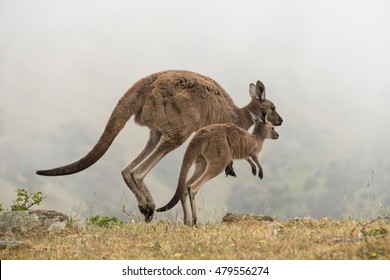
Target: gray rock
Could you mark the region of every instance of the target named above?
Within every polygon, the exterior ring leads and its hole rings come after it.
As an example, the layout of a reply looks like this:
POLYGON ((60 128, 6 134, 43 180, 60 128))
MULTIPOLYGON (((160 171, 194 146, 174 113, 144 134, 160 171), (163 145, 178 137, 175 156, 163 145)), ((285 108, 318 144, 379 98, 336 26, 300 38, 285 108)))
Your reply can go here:
POLYGON ((55 231, 56 232, 64 230, 69 221, 69 217, 57 211, 49 210, 36 210, 32 211, 10 211, 0 212, 0 233, 16 233, 37 232, 39 233, 55 231))
POLYGON ((274 221, 274 218, 265 215, 261 216, 258 216, 250 214, 241 214, 234 212, 228 212, 222 219, 222 223, 235 223, 245 221, 274 221))
POLYGON ((16 240, 12 238, 0 238, 0 249, 11 248, 16 248, 21 246, 25 244, 21 241, 16 240))

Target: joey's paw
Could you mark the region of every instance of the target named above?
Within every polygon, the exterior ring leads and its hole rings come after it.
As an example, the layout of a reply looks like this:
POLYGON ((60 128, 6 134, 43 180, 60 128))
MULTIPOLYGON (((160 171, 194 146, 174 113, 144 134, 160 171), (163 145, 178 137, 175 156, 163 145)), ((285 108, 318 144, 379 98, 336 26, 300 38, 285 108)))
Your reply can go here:
POLYGON ((229 176, 236 178, 239 177, 233 172, 231 173, 225 173, 227 178, 229 176))
POLYGON ((226 167, 228 168, 225 169, 225 173, 226 177, 229 176, 235 177, 236 178, 237 176, 233 168, 226 167))
POLYGON ((259 171, 258 176, 260 179, 260 180, 263 179, 263 172, 261 171, 259 171))

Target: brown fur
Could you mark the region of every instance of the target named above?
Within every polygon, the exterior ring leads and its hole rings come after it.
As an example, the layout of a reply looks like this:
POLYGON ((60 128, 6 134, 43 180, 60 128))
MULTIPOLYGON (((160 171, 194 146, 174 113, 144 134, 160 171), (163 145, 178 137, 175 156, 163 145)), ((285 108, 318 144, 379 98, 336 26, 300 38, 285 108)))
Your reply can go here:
POLYGON ((263 173, 262 168, 258 160, 258 155, 262 149, 264 139, 277 139, 278 135, 271 123, 267 122, 264 114, 263 120, 256 118, 254 130, 251 134, 233 124, 214 124, 206 126, 197 132, 187 147, 183 160, 176 192, 169 203, 155 211, 161 212, 173 208, 181 199, 184 215, 184 222, 188 224, 188 211, 186 205, 186 198, 189 193, 192 212, 192 223, 195 224, 197 220, 195 202, 195 196, 202 185, 222 172, 229 162, 235 159, 250 159, 256 164, 259 169, 259 178, 263 179, 263 173), (195 167, 194 174, 186 183, 186 179, 190 168, 195 162, 195 167))
POLYGON ((270 120, 276 125, 281 125, 282 119, 275 110, 273 103, 265 99, 265 92, 264 85, 259 81, 256 86, 251 83, 250 90, 252 98, 249 104, 243 108, 236 107, 230 97, 220 85, 210 78, 188 71, 172 70, 153 74, 142 79, 134 84, 119 101, 111 115, 104 131, 97 143, 85 157, 71 164, 49 170, 37 171, 38 175, 55 176, 72 174, 84 170, 100 159, 129 119, 134 115, 135 121, 139 124, 150 128, 150 136, 146 145, 139 155, 126 167, 122 171, 123 178, 128 186, 137 198, 140 210, 148 222, 152 217, 155 206, 151 194, 142 181, 148 173, 164 156, 184 143, 192 133, 209 124, 218 123, 233 123, 245 129, 249 128, 253 123, 249 114, 249 110, 255 113, 259 112, 260 108, 265 108, 269 114, 270 120))

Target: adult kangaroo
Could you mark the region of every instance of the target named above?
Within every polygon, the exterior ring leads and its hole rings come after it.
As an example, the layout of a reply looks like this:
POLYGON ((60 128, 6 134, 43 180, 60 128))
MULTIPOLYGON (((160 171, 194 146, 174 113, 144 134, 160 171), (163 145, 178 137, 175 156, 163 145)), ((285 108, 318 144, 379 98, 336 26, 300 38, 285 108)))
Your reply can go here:
POLYGON ((139 209, 145 217, 145 221, 150 221, 154 215, 155 204, 151 195, 143 180, 150 170, 167 154, 177 148, 187 140, 192 133, 207 125, 217 123, 232 123, 247 130, 253 123, 250 113, 259 114, 262 107, 266 110, 269 120, 275 125, 281 125, 283 120, 276 111, 274 104, 265 98, 265 87, 259 80, 256 85, 250 84, 250 90, 251 101, 244 108, 238 108, 223 88, 211 78, 193 72, 181 70, 169 70, 150 75, 136 82, 121 98, 113 111, 101 136, 97 143, 87 155, 74 163, 53 169, 37 171, 37 175, 56 176, 77 173, 91 166, 101 158, 126 123, 133 115, 136 123, 150 128, 150 136, 144 148, 136 158, 122 170, 122 175, 127 185, 134 194, 138 202, 139 209))

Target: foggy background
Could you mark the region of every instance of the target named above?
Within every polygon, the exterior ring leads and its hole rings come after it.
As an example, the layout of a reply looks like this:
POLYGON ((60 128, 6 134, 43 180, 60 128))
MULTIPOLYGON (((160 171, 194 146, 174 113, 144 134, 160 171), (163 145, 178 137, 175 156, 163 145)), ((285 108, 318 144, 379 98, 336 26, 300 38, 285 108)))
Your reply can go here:
MULTIPOLYGON (((249 102, 248 84, 260 80, 266 85, 268 99, 275 103, 285 123, 276 129, 281 137, 276 141, 266 140, 260 158, 264 171, 264 180, 253 177, 246 161, 235 161, 237 178, 225 178, 224 173, 205 184, 198 194, 198 206, 204 208, 199 214, 207 221, 215 222, 227 211, 247 212, 286 218, 297 216, 375 216, 390 208, 390 114, 388 110, 390 103, 390 4, 386 0, 348 1, 259 1, 178 1, 106 1, 0 0, 0 203, 7 209, 16 197, 15 188, 23 187, 33 192, 41 191, 48 195, 39 208, 52 209, 80 216, 96 214, 123 217, 122 206, 126 206, 127 211, 139 213, 136 200, 122 179, 120 170, 142 151, 148 136, 148 128, 136 125, 132 118, 101 160, 85 171, 70 176, 42 177, 35 175, 36 170, 53 168, 79 160, 96 144, 117 101, 131 85, 146 75, 166 69, 186 69, 209 76, 221 84, 240 108, 249 102)), ((164 205, 174 193, 185 145, 165 157, 144 179, 158 206, 164 205)), ((179 204, 168 214, 182 219, 181 208, 179 204)), ((156 220, 165 217, 158 213, 156 220)))

